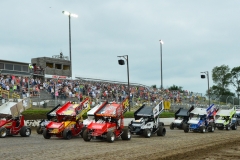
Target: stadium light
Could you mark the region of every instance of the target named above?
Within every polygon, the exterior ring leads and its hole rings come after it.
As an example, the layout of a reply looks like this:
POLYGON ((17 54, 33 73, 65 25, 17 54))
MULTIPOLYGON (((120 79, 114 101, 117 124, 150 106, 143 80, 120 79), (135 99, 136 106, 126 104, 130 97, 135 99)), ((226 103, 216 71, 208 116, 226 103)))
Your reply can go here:
POLYGON ((207 76, 207 81, 208 81, 208 98, 209 98, 209 106, 210 106, 209 74, 208 71, 205 71, 205 72, 200 72, 200 73, 205 73, 201 75, 201 77, 202 79, 205 79, 205 75, 207 76), (206 74, 204 75, 204 74, 206 74))
POLYGON ((70 17, 74 17, 77 18, 78 16, 78 15, 71 13, 67 11, 63 11, 61 12, 69 17, 69 54, 70 56, 71 70, 71 78, 72 76, 72 64, 71 49, 71 23, 70 22, 71 18, 70 17))
MULTIPOLYGON (((118 56, 116 57, 124 58, 127 62, 127 70, 128 84, 128 89, 129 103, 129 112, 130 110, 130 105, 131 107, 130 103, 131 105, 130 100, 130 90, 129 75, 129 66, 128 59, 128 55, 123 55, 125 56, 118 56)), ((124 65, 125 63, 126 62, 122 59, 121 59, 119 60, 118 61, 119 65, 124 65)))
POLYGON ((161 90, 163 90, 163 80, 162 67, 162 44, 165 43, 161 40, 159 40, 160 44, 160 59, 161 73, 161 90))

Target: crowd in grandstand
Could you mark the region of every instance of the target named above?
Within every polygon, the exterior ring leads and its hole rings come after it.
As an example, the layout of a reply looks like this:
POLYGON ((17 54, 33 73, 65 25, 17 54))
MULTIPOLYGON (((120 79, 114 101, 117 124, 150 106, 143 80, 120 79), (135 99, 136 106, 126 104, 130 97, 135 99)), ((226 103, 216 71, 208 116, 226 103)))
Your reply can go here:
MULTIPOLYGON (((4 90, 15 92, 19 94, 23 97, 30 96, 40 96, 40 90, 46 91, 50 96, 52 98, 62 99, 71 98, 77 98, 81 100, 84 96, 89 96, 94 99, 106 99, 117 100, 122 101, 128 94, 128 85, 125 84, 96 81, 91 81, 59 79, 50 79, 42 80, 38 78, 31 78, 29 81, 28 77, 25 77, 10 75, 5 76, 1 75, 0 82, 0 87, 4 90)), ((195 103, 198 101, 199 97, 191 94, 191 92, 185 91, 182 92, 178 91, 170 91, 167 89, 163 90, 155 88, 137 85, 130 85, 130 99, 134 99, 136 101, 142 101, 140 100, 155 102, 163 99, 168 100, 175 103, 181 103, 183 99, 190 102, 188 103, 195 103)))

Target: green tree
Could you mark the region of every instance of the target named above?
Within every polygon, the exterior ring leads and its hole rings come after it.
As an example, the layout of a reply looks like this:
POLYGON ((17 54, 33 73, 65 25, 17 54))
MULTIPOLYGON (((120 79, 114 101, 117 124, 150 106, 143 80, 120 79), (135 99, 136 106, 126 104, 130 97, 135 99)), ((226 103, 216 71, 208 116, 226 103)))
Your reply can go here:
POLYGON ((167 89, 170 90, 177 90, 181 92, 182 92, 183 87, 179 86, 177 86, 173 84, 173 86, 171 86, 167 89))
POLYGON ((232 68, 231 73, 231 81, 230 81, 233 86, 238 97, 238 101, 239 100, 240 92, 240 66, 232 68))
POLYGON ((213 81, 216 85, 217 86, 224 89, 227 89, 228 87, 231 82, 231 76, 230 69, 228 65, 222 65, 219 67, 217 66, 213 68, 212 73, 212 79, 213 81))

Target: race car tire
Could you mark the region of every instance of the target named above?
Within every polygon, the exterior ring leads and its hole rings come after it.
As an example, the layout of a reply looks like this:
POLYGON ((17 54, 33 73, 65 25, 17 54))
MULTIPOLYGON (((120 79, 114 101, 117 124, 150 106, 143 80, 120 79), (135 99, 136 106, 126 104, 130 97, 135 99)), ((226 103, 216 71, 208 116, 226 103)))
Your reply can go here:
POLYGON ((63 134, 63 138, 67 140, 70 140, 72 138, 72 134, 70 130, 66 129, 64 129, 63 134))
POLYGON ((185 133, 188 133, 189 131, 189 126, 187 124, 183 124, 183 129, 185 133))
POLYGON ((123 132, 121 136, 122 140, 130 140, 131 138, 131 134, 128 128, 124 128, 126 129, 123 129, 123 132))
POLYGON ((41 126, 38 126, 36 130, 36 131, 38 134, 42 134, 43 132, 43 130, 41 126))
POLYGON ((230 125, 228 123, 226 126, 226 130, 230 130, 230 125))
POLYGON ((232 125, 232 130, 237 130, 237 124, 235 122, 233 126, 232 125))
POLYGON ((50 139, 51 137, 51 133, 50 135, 47 129, 44 129, 43 132, 43 137, 46 139, 50 139))
POLYGON ((85 129, 83 133, 83 137, 84 141, 89 142, 91 139, 92 138, 90 134, 89 133, 88 129, 85 129))
POLYGON ((170 129, 173 130, 174 129, 174 125, 173 121, 170 125, 170 129))
POLYGON ((162 122, 157 123, 160 125, 158 126, 164 126, 164 123, 162 122))
POLYGON ((143 136, 146 138, 150 138, 151 136, 151 130, 149 129, 145 129, 143 133, 143 136))
POLYGON ((84 126, 81 131, 80 135, 82 136, 80 137, 83 137, 83 133, 86 129, 86 127, 84 126))
POLYGON ((111 131, 109 131, 106 136, 107 136, 107 141, 111 143, 115 141, 115 134, 111 131))
POLYGON ((205 126, 200 126, 200 131, 201 133, 205 133, 206 131, 206 130, 205 126))
POLYGON ((159 126, 159 128, 157 132, 157 136, 165 136, 166 132, 166 130, 163 126, 159 126))
POLYGON ((208 132, 214 132, 215 128, 214 127, 214 123, 210 122, 208 128, 208 132))
POLYGON ((23 137, 29 137, 31 134, 31 129, 29 127, 25 126, 23 126, 20 130, 20 135, 23 137))
POLYGON ((5 138, 7 135, 7 129, 3 127, 1 127, 0 130, 0 138, 5 138))

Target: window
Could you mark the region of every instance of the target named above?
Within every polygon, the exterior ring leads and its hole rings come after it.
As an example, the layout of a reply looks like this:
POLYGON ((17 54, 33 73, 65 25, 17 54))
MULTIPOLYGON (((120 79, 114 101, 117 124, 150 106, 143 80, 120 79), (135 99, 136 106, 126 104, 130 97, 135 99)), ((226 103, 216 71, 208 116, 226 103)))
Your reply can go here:
POLYGON ((21 65, 14 65, 14 70, 21 71, 21 65))
POLYGON ((47 62, 46 65, 46 67, 53 68, 53 63, 51 63, 47 62))
POLYGON ((63 65, 63 70, 70 70, 70 66, 68 65, 63 65))
POLYGON ((2 63, 0 63, 0 69, 4 69, 4 64, 2 63))
POLYGON ((28 66, 22 66, 22 71, 28 72, 28 66))
POLYGON ((11 64, 5 64, 5 69, 8 70, 13 70, 13 65, 11 64))
POLYGON ((62 65, 60 64, 55 64, 55 69, 62 69, 62 65))

